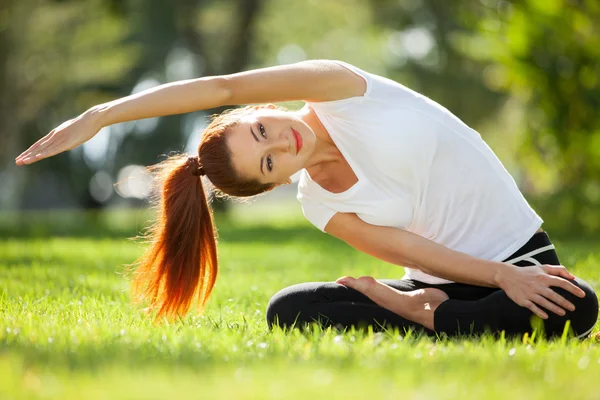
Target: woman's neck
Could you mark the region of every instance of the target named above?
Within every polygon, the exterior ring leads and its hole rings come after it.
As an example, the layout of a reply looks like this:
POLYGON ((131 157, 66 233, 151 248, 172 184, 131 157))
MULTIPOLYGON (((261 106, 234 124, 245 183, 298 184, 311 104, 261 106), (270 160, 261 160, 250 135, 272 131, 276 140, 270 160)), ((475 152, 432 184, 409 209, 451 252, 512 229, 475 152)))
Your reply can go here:
POLYGON ((343 157, 327 131, 320 121, 313 109, 306 105, 303 108, 297 111, 298 115, 311 129, 314 133, 316 137, 315 147, 311 155, 306 162, 304 166, 305 169, 318 170, 326 163, 335 162, 343 160, 343 157))

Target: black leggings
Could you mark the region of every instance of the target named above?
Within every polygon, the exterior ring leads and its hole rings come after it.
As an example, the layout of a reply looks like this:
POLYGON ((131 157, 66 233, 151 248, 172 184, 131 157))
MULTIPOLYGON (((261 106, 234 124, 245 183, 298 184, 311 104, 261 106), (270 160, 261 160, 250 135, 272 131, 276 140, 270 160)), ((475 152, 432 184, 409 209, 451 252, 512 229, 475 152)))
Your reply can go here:
MULTIPOLYGON (((332 326, 340 328, 372 326, 375 331, 391 328, 422 330, 429 334, 444 333, 450 336, 465 334, 479 334, 488 331, 494 333, 504 331, 507 336, 521 335, 533 331, 531 320, 533 315, 531 311, 514 303, 503 290, 459 283, 441 284, 429 284, 414 280, 380 280, 386 284, 401 291, 409 291, 426 288, 439 288, 450 297, 434 311, 434 332, 379 306, 360 292, 333 282, 314 282, 298 284, 281 290, 271 298, 267 308, 267 321, 269 326, 295 327, 302 328, 308 323, 319 322, 323 327, 332 326)), ((598 315, 598 299, 592 288, 580 278, 573 282, 587 294, 584 298, 580 298, 560 288, 552 288, 576 306, 573 312, 566 310, 566 316, 559 316, 543 308, 550 318, 543 321, 545 336, 560 336, 564 330, 565 324, 568 320, 573 331, 579 337, 587 336, 595 325, 598 315)), ((538 232, 524 246, 504 261, 519 266, 541 265, 545 264, 560 265, 557 255, 546 232, 538 232)))

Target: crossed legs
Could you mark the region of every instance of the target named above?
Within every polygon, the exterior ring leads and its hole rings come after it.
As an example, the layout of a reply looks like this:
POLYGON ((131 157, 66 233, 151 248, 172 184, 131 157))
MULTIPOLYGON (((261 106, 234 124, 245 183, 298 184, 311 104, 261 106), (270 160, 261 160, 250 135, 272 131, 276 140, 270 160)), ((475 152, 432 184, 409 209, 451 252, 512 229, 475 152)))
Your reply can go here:
MULTIPOLYGON (((399 302, 410 303, 403 294, 410 294, 414 296, 414 303, 402 305, 403 309, 396 313, 378 305, 372 300, 358 291, 336 283, 315 282, 298 284, 284 289, 273 296, 267 308, 267 321, 269 325, 304 327, 307 323, 316 322, 324 326, 335 326, 343 328, 354 326, 358 327, 372 325, 377 330, 396 327, 402 330, 412 329, 424 331, 429 334, 438 333, 445 333, 450 336, 462 334, 479 334, 486 331, 497 332, 504 331, 508 335, 519 335, 533 330, 531 321, 533 314, 527 309, 516 304, 501 290, 457 283, 433 285, 411 280, 382 280, 381 282, 401 292, 399 302), (427 314, 426 303, 432 303, 429 311, 432 325, 412 313, 415 304, 418 311, 423 309, 422 316, 427 314), (439 296, 443 292, 448 299, 439 296), (434 291, 421 289, 439 289, 434 291)), ((583 280, 577 279, 574 283, 587 293, 584 298, 577 297, 559 288, 552 288, 576 306, 575 311, 567 311, 563 317, 547 311, 549 318, 543 322, 545 334, 551 337, 562 334, 567 320, 576 335, 585 336, 594 328, 598 315, 598 300, 592 288, 583 280)))

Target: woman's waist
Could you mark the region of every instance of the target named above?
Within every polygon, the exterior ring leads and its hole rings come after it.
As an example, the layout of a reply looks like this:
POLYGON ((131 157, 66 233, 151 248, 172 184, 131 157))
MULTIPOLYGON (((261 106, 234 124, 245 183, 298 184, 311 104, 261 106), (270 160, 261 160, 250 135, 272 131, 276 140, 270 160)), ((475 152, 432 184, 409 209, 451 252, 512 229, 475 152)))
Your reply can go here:
POLYGON ((504 260, 503 262, 515 265, 519 263, 527 265, 559 264, 559 261, 555 251, 555 247, 548 235, 542 228, 539 228, 533 236, 520 248, 504 260))

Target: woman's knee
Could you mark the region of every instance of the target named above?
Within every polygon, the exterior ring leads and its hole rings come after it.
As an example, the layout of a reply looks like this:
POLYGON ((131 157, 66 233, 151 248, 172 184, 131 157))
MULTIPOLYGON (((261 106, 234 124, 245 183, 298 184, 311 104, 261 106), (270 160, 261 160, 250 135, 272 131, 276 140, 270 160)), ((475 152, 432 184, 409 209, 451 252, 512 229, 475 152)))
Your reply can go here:
POLYGON ((576 308, 573 318, 572 325, 577 335, 587 335, 593 328, 597 322, 599 309, 597 294, 595 292, 589 284, 583 280, 577 279, 576 283, 585 293, 585 297, 581 298, 577 297, 574 304, 576 308))
POLYGON ((561 318, 564 328, 564 322, 569 319, 570 325, 576 335, 581 337, 587 335, 593 328, 597 322, 599 309, 597 295, 588 283, 580 279, 576 279, 575 284, 584 291, 585 295, 583 298, 571 294, 562 289, 555 288, 556 291, 568 300, 575 306, 575 310, 571 312, 567 312, 567 315, 561 318))
POLYGON ((309 283, 303 283, 284 288, 272 296, 267 306, 266 315, 267 323, 270 329, 274 326, 287 327, 295 326, 301 314, 306 312, 306 308, 312 303, 319 301, 319 288, 325 283, 317 282, 311 282, 309 283))
POLYGON ((268 325, 271 329, 272 325, 284 327, 298 326, 318 320, 321 316, 319 312, 319 306, 332 302, 362 302, 373 303, 370 299, 361 293, 355 290, 333 282, 309 282, 294 285, 281 290, 272 297, 268 304, 266 315, 268 325))

